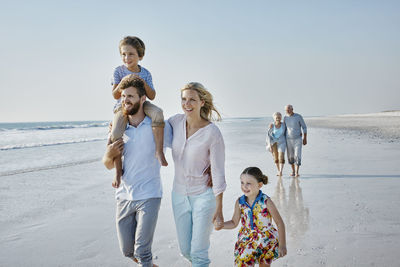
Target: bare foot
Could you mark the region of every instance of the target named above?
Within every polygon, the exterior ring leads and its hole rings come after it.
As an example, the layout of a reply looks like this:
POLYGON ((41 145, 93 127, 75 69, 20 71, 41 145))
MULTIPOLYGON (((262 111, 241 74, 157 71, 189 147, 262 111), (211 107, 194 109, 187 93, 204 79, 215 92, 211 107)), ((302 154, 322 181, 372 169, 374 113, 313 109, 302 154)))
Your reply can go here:
POLYGON ((161 166, 168 166, 168 162, 166 161, 165 156, 163 152, 156 152, 156 155, 155 155, 159 162, 161 166))
POLYGON ((297 172, 294 177, 296 178, 300 177, 300 176, 297 172))
POLYGON ((276 176, 281 176, 281 173, 279 172, 277 172, 276 176))
POLYGON ((118 188, 120 185, 121 181, 121 177, 120 175, 116 175, 113 180, 112 185, 114 188, 118 188))
POLYGON ((291 177, 295 177, 295 173, 291 173, 290 175, 291 177))

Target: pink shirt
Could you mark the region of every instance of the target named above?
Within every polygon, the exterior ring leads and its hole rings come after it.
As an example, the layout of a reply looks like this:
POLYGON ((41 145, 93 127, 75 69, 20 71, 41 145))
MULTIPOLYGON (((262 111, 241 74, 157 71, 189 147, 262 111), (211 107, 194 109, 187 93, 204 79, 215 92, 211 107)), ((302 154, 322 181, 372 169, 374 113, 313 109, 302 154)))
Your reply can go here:
POLYGON ((207 190, 207 183, 209 176, 205 171, 211 164, 211 169, 213 185, 212 189, 216 197, 226 189, 225 172, 225 148, 223 138, 219 129, 215 124, 211 123, 195 132, 195 133, 186 140, 186 116, 183 114, 177 114, 168 120, 173 129, 172 153, 175 169, 175 174, 173 186, 173 190, 178 193, 184 195, 199 195, 207 190))

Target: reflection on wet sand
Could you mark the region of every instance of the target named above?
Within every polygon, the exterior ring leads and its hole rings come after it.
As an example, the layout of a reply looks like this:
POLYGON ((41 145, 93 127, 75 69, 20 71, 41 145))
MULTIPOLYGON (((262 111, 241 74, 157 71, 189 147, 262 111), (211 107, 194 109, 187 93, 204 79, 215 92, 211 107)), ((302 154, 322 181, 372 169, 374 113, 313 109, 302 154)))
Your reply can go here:
POLYGON ((289 194, 288 199, 286 195, 286 190, 283 184, 282 177, 279 177, 277 183, 276 188, 274 194, 272 198, 282 217, 285 223, 287 235, 288 235, 295 240, 299 241, 300 239, 308 229, 309 223, 309 209, 304 206, 302 191, 299 182, 299 178, 292 178, 291 183, 289 187, 289 194))

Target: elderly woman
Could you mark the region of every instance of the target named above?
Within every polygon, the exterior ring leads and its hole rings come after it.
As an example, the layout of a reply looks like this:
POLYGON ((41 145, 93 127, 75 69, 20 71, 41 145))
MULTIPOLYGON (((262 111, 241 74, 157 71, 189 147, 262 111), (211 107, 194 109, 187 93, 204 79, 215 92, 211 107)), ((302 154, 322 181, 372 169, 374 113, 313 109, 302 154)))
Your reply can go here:
POLYGON ((273 115, 274 122, 268 131, 268 135, 266 141, 267 145, 267 149, 272 153, 278 171, 276 176, 282 176, 283 167, 285 162, 284 157, 286 146, 286 139, 285 135, 286 131, 286 126, 284 122, 281 122, 282 116, 280 112, 275 112, 273 115))
POLYGON ((213 105, 212 95, 199 83, 193 82, 188 84, 181 89, 181 103, 184 114, 177 114, 168 120, 173 129, 172 152, 175 169, 175 174, 172 193, 172 204, 179 245, 182 255, 190 261, 193 267, 209 266, 210 262, 208 255, 208 251, 210 244, 210 238, 213 222, 216 230, 222 229, 224 220, 222 211, 223 193, 226 187, 224 166, 225 162, 225 150, 224 141, 220 131, 216 125, 210 121, 214 112, 220 120, 220 115, 213 105), (208 183, 210 178, 209 169, 211 168, 213 188, 209 187, 208 183))

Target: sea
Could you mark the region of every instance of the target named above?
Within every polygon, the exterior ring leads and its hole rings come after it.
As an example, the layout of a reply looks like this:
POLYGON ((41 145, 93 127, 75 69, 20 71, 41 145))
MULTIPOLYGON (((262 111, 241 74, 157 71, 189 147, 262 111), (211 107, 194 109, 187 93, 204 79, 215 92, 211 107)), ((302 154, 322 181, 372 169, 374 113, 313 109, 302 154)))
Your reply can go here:
POLYGON ((0 176, 11 175, 22 173, 69 166, 96 161, 100 159, 107 141, 108 125, 109 121, 61 121, 59 122, 39 122, 17 123, 0 123, 0 176))
MULTIPOLYGON (((57 122, 37 122, 15 123, 0 123, 0 177, 5 176, 71 166, 76 165, 99 161, 104 152, 107 141, 108 129, 109 121, 59 121, 57 122)), ((245 144, 254 139, 254 134, 260 133, 256 138, 263 145, 265 138, 266 125, 272 120, 265 118, 256 118, 229 118, 217 123, 224 135, 234 136, 241 128, 240 142, 226 138, 227 147, 231 147, 240 148, 241 144, 245 144)))

